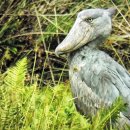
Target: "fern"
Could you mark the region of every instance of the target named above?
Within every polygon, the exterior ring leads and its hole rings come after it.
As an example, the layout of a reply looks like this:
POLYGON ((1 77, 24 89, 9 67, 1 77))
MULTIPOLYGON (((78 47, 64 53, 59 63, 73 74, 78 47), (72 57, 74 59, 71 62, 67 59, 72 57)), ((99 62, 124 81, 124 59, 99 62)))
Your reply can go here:
POLYGON ((27 60, 28 59, 24 58, 20 60, 19 60, 14 67, 9 68, 5 74, 2 75, 6 75, 4 79, 4 81, 2 85, 1 83, 0 90, 0 114, 0 126, 2 130, 11 129, 17 129, 17 127, 21 127, 19 126, 23 124, 23 123, 21 119, 23 119, 22 104, 20 103, 23 97, 24 91, 25 91, 23 87, 24 86, 24 82, 27 70, 27 60))
POLYGON ((8 69, 6 73, 7 75, 4 80, 4 81, 6 85, 12 87, 10 86, 15 86, 13 87, 18 86, 24 86, 25 77, 27 72, 27 58, 24 58, 20 60, 15 64, 17 65, 13 67, 8 69))

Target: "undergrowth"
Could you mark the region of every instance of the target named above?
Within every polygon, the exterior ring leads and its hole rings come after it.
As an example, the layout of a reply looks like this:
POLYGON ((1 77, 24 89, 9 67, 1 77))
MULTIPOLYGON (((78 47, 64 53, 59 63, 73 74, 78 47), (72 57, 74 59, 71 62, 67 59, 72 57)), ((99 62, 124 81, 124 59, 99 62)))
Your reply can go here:
POLYGON ((37 84, 37 80, 35 83, 28 85, 25 84, 25 79, 27 72, 27 59, 23 58, 16 63, 16 65, 8 69, 5 73, 0 76, 3 81, 0 85, 0 129, 3 130, 102 130, 107 126, 105 125, 109 123, 111 127, 110 128, 109 130, 116 130, 116 125, 114 128, 113 126, 112 122, 117 120, 119 115, 120 111, 124 110, 124 104, 121 99, 119 99, 113 104, 111 108, 107 109, 101 109, 98 114, 94 117, 93 118, 91 122, 89 118, 87 119, 79 114, 76 110, 70 90, 70 87, 68 83, 61 84, 57 85, 54 87, 49 86, 45 86, 41 88, 38 88, 37 84))

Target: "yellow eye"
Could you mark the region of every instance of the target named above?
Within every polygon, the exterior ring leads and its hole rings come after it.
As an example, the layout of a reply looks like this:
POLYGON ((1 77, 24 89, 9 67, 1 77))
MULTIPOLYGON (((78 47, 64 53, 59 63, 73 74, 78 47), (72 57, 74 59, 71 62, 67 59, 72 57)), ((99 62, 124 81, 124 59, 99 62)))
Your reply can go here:
POLYGON ((93 20, 93 18, 86 18, 85 21, 91 23, 93 20))

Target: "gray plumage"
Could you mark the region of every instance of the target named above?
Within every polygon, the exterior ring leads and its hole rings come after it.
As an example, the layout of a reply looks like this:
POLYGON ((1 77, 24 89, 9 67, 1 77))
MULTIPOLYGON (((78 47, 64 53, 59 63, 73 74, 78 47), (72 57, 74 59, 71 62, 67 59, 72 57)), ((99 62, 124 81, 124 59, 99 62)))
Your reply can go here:
POLYGON ((122 118, 125 123, 130 123, 128 119, 130 116, 130 75, 125 68, 124 68, 110 57, 109 55, 104 52, 99 50, 98 48, 103 42, 110 34, 112 29, 111 20, 112 15, 115 13, 115 9, 111 8, 106 10, 104 9, 89 9, 81 11, 78 15, 76 21, 68 34, 61 44, 57 47, 55 51, 57 55, 65 53, 69 53, 68 60, 70 68, 69 72, 69 76, 71 84, 72 91, 77 109, 84 115, 89 116, 95 115, 98 109, 104 106, 110 106, 117 97, 121 96, 124 100, 124 102, 128 104, 128 108, 126 112, 122 113, 122 118))

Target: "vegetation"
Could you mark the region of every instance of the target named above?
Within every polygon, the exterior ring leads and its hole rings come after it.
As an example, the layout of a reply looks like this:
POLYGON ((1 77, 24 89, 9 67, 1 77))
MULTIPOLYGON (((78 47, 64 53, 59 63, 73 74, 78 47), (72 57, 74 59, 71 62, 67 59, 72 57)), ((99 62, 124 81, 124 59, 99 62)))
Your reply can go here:
POLYGON ((64 38, 71 27, 76 17, 78 11, 88 8, 107 8, 113 6, 117 8, 117 13, 113 18, 113 30, 112 34, 105 43, 102 49, 111 55, 116 60, 130 71, 130 21, 130 0, 120 0, 116 1, 108 0, 12 0, 4 1, 0 0, 0 5, 0 129, 3 130, 79 130, 102 130, 105 125, 109 123, 112 130, 117 128, 112 128, 111 119, 117 120, 119 112, 125 109, 122 100, 118 99, 111 108, 101 110, 92 120, 91 124, 89 119, 82 116, 76 111, 71 94, 68 78, 68 68, 66 58, 66 56, 59 58, 55 56, 54 52, 55 48, 64 38))

